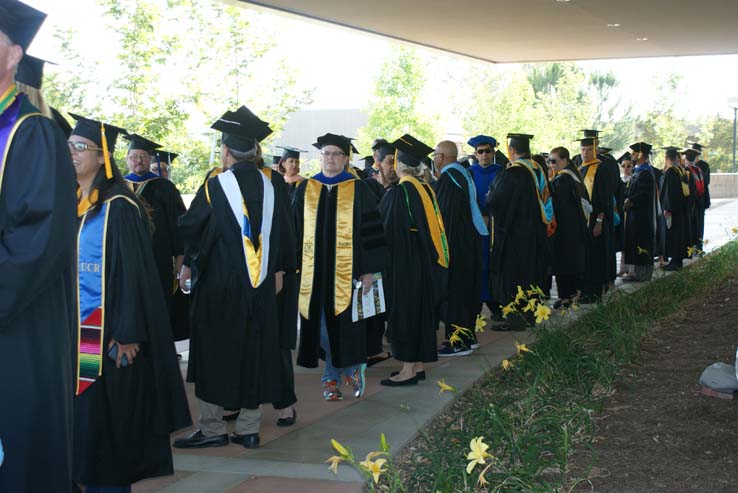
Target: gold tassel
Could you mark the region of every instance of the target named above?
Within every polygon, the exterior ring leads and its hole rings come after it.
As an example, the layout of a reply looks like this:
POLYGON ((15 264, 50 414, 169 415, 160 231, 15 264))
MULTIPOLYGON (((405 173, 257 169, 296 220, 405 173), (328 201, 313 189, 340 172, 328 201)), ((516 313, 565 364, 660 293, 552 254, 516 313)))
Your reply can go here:
POLYGON ((101 123, 101 129, 102 149, 104 156, 105 170, 107 179, 113 179, 112 166, 110 160, 107 142, 106 138, 105 131, 104 123, 101 123))

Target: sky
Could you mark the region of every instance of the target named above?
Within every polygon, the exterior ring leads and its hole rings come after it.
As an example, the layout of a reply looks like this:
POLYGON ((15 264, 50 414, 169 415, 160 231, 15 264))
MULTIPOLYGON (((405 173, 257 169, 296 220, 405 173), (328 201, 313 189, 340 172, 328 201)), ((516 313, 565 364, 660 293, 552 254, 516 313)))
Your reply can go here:
MULTIPOLYGON (((299 75, 301 87, 315 87, 312 108, 365 108, 372 94, 373 82, 383 59, 398 44, 382 37, 318 22, 275 13, 262 11, 261 21, 279 29, 276 52, 287 57, 291 66, 299 75), (334 72, 326 71, 319 54, 329 52, 332 60, 346 60, 347 70, 337 78, 334 72)), ((619 96, 633 103, 636 113, 648 110, 654 99, 656 90, 652 83, 653 77, 674 71, 683 76, 683 96, 679 102, 679 108, 694 115, 705 116, 720 114, 727 118, 733 118, 733 111, 729 106, 729 99, 738 99, 738 55, 658 58, 590 61, 577 62, 587 70, 614 71, 620 80, 619 96)), ((117 44, 117 38, 99 22, 101 11, 95 0, 23 0, 50 15, 29 51, 33 55, 52 61, 62 59, 58 42, 53 39, 54 28, 58 26, 75 28, 88 56, 93 57, 114 51, 117 44)), ((435 88, 431 89, 437 91, 439 101, 445 100, 443 93, 447 88, 440 86, 435 88)), ((418 47, 418 52, 437 55, 441 53, 418 47)), ((461 57, 441 54, 441 60, 455 60, 461 57)), ((73 70, 73 67, 59 66, 50 70, 73 70)), ((510 65, 498 65, 500 70, 515 69, 510 65)))

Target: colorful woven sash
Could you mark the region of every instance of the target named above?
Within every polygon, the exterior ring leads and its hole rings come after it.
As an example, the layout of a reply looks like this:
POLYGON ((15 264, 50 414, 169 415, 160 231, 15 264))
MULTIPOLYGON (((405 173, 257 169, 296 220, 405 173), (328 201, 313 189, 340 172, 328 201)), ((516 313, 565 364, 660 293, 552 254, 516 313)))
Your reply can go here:
POLYGON ((414 177, 410 176, 403 176, 400 180, 400 187, 407 183, 415 188, 422 202, 430 235, 437 254, 437 263, 443 267, 448 267, 450 258, 447 239, 444 224, 439 210, 434 192, 431 188, 414 177))
POLYGON ((696 188, 697 196, 702 197, 705 192, 705 188, 703 176, 701 169, 697 166, 693 164, 687 165, 687 166, 694 179, 696 188))
POLYGON ((78 396, 92 385, 102 373, 102 359, 104 355, 104 330, 105 316, 104 312, 105 300, 105 257, 106 235, 109 210, 109 202, 105 202, 98 213, 91 217, 85 212, 81 222, 78 239, 78 263, 79 275, 78 282, 79 320, 77 370, 75 392, 78 396))
POLYGON ((541 221, 547 226, 547 237, 553 236, 557 226, 553 208, 553 203, 549 188, 546 181, 545 172, 535 161, 527 159, 520 159, 511 165, 523 167, 528 170, 533 180, 535 189, 537 194, 537 199, 539 204, 541 221), (535 169, 539 169, 539 176, 536 175, 535 169))

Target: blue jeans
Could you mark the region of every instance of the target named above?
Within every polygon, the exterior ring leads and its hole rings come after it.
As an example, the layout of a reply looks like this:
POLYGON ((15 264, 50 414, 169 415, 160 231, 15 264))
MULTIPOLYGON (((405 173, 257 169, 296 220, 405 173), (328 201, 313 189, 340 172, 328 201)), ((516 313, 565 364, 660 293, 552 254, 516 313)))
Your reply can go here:
POLYGON ((330 344, 327 329, 327 325, 325 315, 321 313, 320 332, 320 343, 321 347, 325 352, 325 367, 322 378, 322 384, 332 380, 337 382, 340 386, 342 376, 350 377, 358 370, 360 365, 356 365, 342 368, 337 368, 333 366, 332 362, 330 344))

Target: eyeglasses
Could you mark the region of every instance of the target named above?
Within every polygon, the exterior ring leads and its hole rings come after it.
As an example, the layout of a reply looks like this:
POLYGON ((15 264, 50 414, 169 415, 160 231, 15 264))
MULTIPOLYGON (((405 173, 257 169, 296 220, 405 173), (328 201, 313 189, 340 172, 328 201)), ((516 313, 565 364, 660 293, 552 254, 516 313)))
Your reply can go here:
POLYGON ((89 145, 83 142, 75 141, 67 141, 69 148, 81 153, 87 150, 93 150, 102 151, 102 149, 100 148, 89 145))
POLYGON ((479 154, 491 154, 495 151, 494 150, 490 148, 486 148, 484 149, 480 149, 476 150, 476 153, 479 154))
POLYGON ((347 155, 344 152, 340 151, 331 152, 327 151, 321 151, 321 155, 327 158, 335 157, 335 158, 343 156, 347 155))
POLYGON ((126 157, 130 160, 135 161, 144 161, 151 158, 148 154, 131 154, 126 157))

